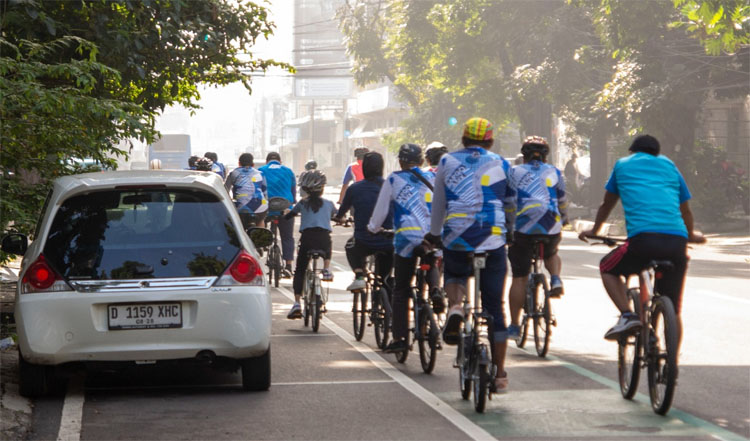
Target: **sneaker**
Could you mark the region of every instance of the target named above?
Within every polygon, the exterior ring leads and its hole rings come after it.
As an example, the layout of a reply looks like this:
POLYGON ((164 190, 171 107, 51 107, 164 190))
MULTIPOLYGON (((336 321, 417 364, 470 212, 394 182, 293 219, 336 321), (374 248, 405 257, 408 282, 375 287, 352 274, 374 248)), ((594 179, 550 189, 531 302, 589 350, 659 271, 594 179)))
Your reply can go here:
POLYGON ((492 385, 491 384, 491 389, 492 393, 497 394, 503 394, 507 393, 509 381, 508 381, 507 375, 504 377, 496 377, 492 385))
POLYGON ((463 312, 460 307, 456 308, 452 308, 449 312, 443 332, 443 341, 448 345, 454 345, 458 344, 458 340, 460 337, 460 328, 464 318, 463 316, 463 312))
POLYGON ((517 325, 510 324, 507 329, 508 331, 508 338, 511 339, 516 339, 520 337, 520 327, 517 325))
POLYGON ((404 352, 408 350, 408 346, 405 340, 395 340, 390 343, 386 348, 384 348, 383 352, 388 353, 399 353, 404 352))
POLYGON ((634 333, 640 330, 642 326, 641 322, 635 314, 631 312, 626 312, 621 315, 616 325, 607 331, 604 338, 608 340, 618 340, 621 335, 625 334, 634 333))
POLYGON ((365 289, 366 285, 364 278, 355 278, 351 284, 346 288, 349 291, 354 291, 361 290, 365 289))
POLYGON ((292 268, 290 267, 286 267, 281 270, 281 278, 285 278, 286 279, 291 278, 293 277, 292 268))
POLYGON ((550 298, 558 298, 564 294, 564 290, 562 282, 559 276, 553 275, 552 274, 550 282, 551 287, 550 298))
POLYGON ((302 318, 302 314, 301 307, 299 303, 295 303, 287 315, 287 318, 291 320, 297 319, 301 319, 302 318))
POLYGON ((443 313, 445 309, 445 300, 441 290, 435 288, 432 293, 431 299, 432 307, 434 313, 439 314, 443 313))
POLYGON ((327 282, 333 281, 333 273, 328 269, 325 268, 321 270, 321 277, 323 281, 329 281, 327 282))

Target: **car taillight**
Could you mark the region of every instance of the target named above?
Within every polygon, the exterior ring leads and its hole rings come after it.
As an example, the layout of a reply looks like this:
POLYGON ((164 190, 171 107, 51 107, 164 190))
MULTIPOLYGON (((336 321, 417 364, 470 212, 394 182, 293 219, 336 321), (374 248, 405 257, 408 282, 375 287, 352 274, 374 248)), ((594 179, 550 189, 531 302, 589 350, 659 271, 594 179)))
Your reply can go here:
POLYGON ((36 292, 65 291, 72 290, 68 284, 50 267, 43 255, 40 255, 29 267, 24 274, 22 281, 22 293, 36 292))
POLYGON ((264 273, 261 266, 254 257, 243 249, 237 256, 229 267, 214 285, 220 286, 244 284, 245 285, 252 285, 263 286, 265 283, 264 273))

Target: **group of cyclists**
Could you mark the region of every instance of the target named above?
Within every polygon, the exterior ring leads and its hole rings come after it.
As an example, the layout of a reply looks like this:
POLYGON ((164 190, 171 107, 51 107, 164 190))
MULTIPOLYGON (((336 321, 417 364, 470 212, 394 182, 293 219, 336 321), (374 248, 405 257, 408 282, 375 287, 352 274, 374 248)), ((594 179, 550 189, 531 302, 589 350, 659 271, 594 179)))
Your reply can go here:
MULTIPOLYGON (((402 144, 398 152, 399 169, 384 178, 384 157, 365 148, 355 148, 356 161, 347 167, 337 207, 322 196, 327 179, 312 160, 298 178, 276 152, 268 153, 265 166, 255 169, 252 153, 241 154, 238 167, 225 178, 225 186, 232 195, 245 227, 263 225, 270 197, 282 197, 291 202, 278 224, 286 277, 293 277, 295 301, 287 316, 290 320, 302 317, 300 303, 308 249, 324 250, 323 280, 333 280, 330 268, 332 222, 344 223, 350 211, 355 229, 344 250, 355 278, 347 288, 350 292, 365 289, 366 258, 373 254, 382 280, 393 280, 392 319, 393 341, 383 350, 389 354, 408 350, 408 300, 419 257, 435 247, 443 260, 430 275, 429 285, 438 285, 441 271, 448 308, 442 335, 445 345, 457 345, 464 319, 462 300, 467 294, 467 280, 474 274, 471 258, 476 253, 486 254, 486 266, 479 272, 482 309, 493 318, 490 338, 495 377, 491 386, 496 394, 508 390, 505 360, 508 338, 517 338, 534 243, 544 242, 544 264, 550 274, 551 297, 560 297, 564 292, 558 248, 566 221, 568 200, 563 172, 546 162, 550 145, 543 137, 531 136, 524 139, 516 166, 492 150, 494 143, 493 125, 485 118, 473 117, 464 124, 460 149, 450 152, 443 143, 433 142, 424 149, 415 143, 402 144), (509 320, 504 316, 504 293, 508 260, 513 274, 509 291, 509 320), (294 272, 294 215, 301 215, 299 249, 294 272), (297 186, 302 197, 297 201, 297 186)), ((687 185, 673 162, 661 154, 658 141, 650 135, 640 135, 630 145, 631 155, 617 161, 606 185, 603 204, 599 207, 593 228, 579 233, 580 240, 596 237, 618 200, 622 200, 629 239, 601 260, 600 269, 604 287, 622 316, 604 337, 613 340, 639 329, 642 324, 628 302, 623 277, 638 272, 654 259, 669 259, 675 268, 657 281, 656 289, 671 298, 678 313, 687 264, 687 242, 705 242, 705 238, 694 230, 687 185)), ((207 153, 193 164, 199 170, 213 171, 225 177, 226 169, 207 153)), ((442 299, 432 299, 435 304, 442 304, 442 299)))

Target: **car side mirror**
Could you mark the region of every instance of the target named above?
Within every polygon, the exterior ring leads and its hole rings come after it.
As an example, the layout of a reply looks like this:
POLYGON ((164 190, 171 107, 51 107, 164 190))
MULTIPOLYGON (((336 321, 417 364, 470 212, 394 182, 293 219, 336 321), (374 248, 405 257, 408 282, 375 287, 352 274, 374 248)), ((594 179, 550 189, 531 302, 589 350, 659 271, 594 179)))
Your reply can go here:
POLYGON ((248 234, 251 240, 256 248, 265 248, 270 246, 273 242, 273 233, 268 229, 260 227, 253 227, 248 230, 248 234))
POLYGON ((4 252, 8 254, 21 255, 25 254, 28 247, 28 240, 26 235, 18 233, 13 233, 7 235, 3 237, 2 242, 0 248, 4 252))

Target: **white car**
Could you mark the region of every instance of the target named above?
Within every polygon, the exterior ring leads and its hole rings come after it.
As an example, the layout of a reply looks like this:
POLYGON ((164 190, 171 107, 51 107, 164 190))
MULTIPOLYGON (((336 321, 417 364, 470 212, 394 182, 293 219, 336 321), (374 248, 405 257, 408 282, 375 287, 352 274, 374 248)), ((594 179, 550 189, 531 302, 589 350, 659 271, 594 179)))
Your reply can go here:
MULTIPOLYGON (((83 174, 58 178, 49 194, 32 245, 21 233, 3 237, 2 251, 24 255, 16 296, 15 313, 19 347, 19 384, 22 395, 37 396, 47 394, 55 366, 80 362, 95 367, 97 362, 156 363, 167 360, 196 361, 242 369, 242 383, 245 390, 267 390, 270 385, 270 341, 272 305, 261 262, 218 174, 189 171, 126 171, 83 174)), ((260 229, 250 231, 257 246, 267 246, 271 231, 260 229)))

